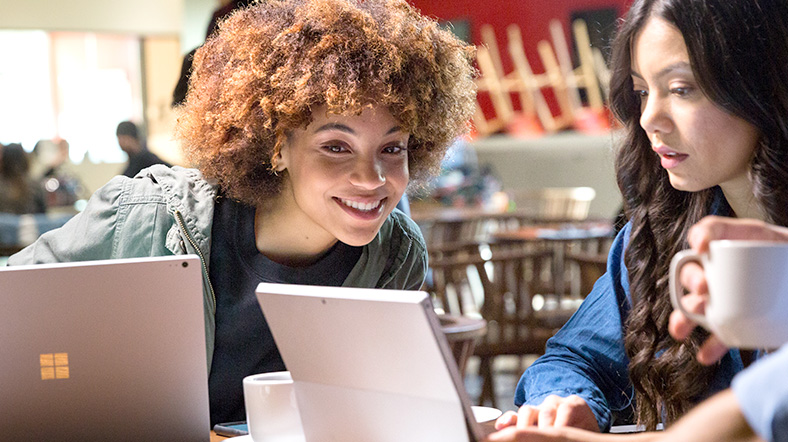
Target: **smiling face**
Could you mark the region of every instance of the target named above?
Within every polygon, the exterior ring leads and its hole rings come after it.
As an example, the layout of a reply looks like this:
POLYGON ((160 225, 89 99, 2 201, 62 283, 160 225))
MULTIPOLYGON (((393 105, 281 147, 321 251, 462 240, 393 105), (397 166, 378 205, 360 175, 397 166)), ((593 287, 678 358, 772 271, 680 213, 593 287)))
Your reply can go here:
POLYGON ((325 244, 327 248, 337 240, 353 246, 366 245, 376 236, 385 219, 395 207, 406 189, 409 177, 407 149, 409 134, 401 131, 399 125, 385 108, 378 107, 366 108, 359 116, 344 116, 326 113, 325 106, 314 111, 312 121, 305 129, 294 130, 281 150, 281 156, 276 162, 278 171, 286 171, 285 187, 279 198, 279 207, 284 207, 283 216, 289 226, 295 226, 315 244, 325 244))
POLYGON ((727 113, 707 98, 700 89, 691 68, 685 42, 679 30, 661 18, 651 17, 632 43, 632 76, 635 92, 642 97, 640 125, 646 131, 656 155, 660 156, 661 166, 667 170, 671 185, 677 189, 687 191, 699 191, 719 184, 726 194, 748 192, 751 187, 748 176, 749 165, 760 135, 757 128, 740 118, 727 113))

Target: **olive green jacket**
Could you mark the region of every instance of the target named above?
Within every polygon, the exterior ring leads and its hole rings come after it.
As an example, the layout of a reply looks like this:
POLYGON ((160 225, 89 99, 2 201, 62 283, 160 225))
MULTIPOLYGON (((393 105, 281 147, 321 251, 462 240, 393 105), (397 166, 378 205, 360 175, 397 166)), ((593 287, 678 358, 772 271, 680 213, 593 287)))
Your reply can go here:
MULTIPOLYGON (((217 187, 205 180, 197 170, 157 165, 143 170, 133 180, 123 176, 115 177, 92 196, 85 210, 67 222, 63 227, 43 234, 36 242, 9 258, 8 265, 15 265, 172 255, 195 254, 202 260, 207 359, 209 371, 213 355, 215 336, 215 315, 216 301, 209 277, 208 266, 210 262, 211 234, 217 187)), ((343 286, 416 290, 420 288, 427 272, 427 256, 426 247, 418 226, 400 211, 395 210, 386 220, 375 238, 363 248, 361 257, 344 282, 343 286)))

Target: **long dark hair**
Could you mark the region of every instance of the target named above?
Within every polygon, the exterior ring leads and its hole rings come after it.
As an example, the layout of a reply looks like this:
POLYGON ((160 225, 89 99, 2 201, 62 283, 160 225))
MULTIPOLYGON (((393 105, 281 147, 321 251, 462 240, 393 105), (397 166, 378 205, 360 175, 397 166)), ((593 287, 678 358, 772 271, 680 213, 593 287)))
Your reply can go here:
POLYGON ((632 228, 625 256, 633 304, 625 325, 625 349, 630 360, 629 374, 636 393, 637 422, 652 430, 664 417, 668 424, 681 416, 706 392, 715 368, 701 366, 695 359, 696 350, 703 338, 700 331, 684 342, 675 342, 667 332, 668 317, 672 309, 668 298, 667 279, 669 261, 676 252, 687 247, 686 237, 688 228, 709 212, 714 190, 708 189, 697 192, 686 192, 673 189, 639 122, 641 113, 640 100, 633 92, 631 76, 631 48, 637 34, 651 17, 658 17, 674 25, 684 37, 693 73, 702 92, 720 108, 754 125, 760 130, 761 138, 750 165, 750 173, 756 199, 772 222, 788 226, 788 4, 782 0, 635 0, 614 41, 610 101, 613 112, 623 125, 625 136, 616 158, 617 179, 632 228))

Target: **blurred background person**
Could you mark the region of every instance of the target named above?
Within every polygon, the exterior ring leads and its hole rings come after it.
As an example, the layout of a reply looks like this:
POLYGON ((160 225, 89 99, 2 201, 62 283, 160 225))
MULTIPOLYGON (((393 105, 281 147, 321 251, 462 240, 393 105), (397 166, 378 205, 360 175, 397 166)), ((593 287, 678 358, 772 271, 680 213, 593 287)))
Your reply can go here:
POLYGON ((26 153, 20 144, 14 143, 2 147, 2 152, 0 164, 0 212, 16 214, 41 213, 46 212, 46 205, 42 189, 32 180, 29 174, 30 163, 26 153))
POLYGON ((121 148, 128 156, 128 161, 127 166, 122 174, 128 177, 133 177, 143 169, 156 164, 163 164, 169 167, 171 165, 158 157, 158 156, 148 150, 146 144, 142 139, 137 125, 130 121, 124 121, 118 124, 116 132, 118 143, 121 148))
POLYGON ((58 207, 73 206, 79 199, 86 199, 89 195, 86 188, 75 171, 69 156, 70 145, 66 139, 42 139, 37 142, 32 151, 31 177, 39 182, 44 191, 46 203, 49 208, 58 207))

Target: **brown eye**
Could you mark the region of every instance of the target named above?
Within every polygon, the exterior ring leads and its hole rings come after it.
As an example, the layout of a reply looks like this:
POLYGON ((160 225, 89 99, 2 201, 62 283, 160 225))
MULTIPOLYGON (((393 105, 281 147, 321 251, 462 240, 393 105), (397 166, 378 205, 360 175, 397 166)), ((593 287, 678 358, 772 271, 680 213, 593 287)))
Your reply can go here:
POLYGON ((346 147, 340 144, 330 144, 322 146, 324 147, 322 148, 330 153, 342 153, 348 150, 346 147))
POLYGON ((400 145, 396 144, 398 145, 392 145, 384 147, 383 152, 383 153, 394 154, 398 154, 406 150, 404 146, 400 145))

